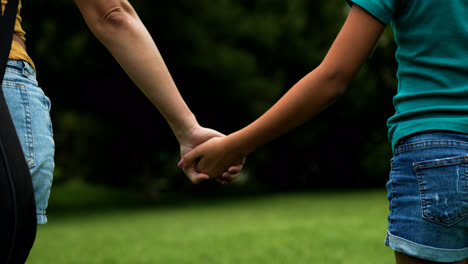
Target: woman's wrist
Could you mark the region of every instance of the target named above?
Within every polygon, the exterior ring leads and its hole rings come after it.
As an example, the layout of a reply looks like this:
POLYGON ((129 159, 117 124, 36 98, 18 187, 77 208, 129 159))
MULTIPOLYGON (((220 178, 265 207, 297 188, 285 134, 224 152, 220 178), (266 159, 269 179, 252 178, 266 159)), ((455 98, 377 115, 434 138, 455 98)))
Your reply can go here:
POLYGON ((170 123, 170 125, 172 129, 175 136, 180 144, 183 144, 189 142, 192 136, 192 135, 200 126, 197 121, 195 117, 191 112, 190 114, 186 115, 184 115, 181 119, 176 122, 170 123))

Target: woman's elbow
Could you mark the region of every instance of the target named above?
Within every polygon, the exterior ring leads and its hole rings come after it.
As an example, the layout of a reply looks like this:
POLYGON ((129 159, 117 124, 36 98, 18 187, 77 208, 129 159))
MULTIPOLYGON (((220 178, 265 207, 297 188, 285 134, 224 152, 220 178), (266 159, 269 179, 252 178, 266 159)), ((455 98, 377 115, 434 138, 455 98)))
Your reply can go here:
POLYGON ((93 12, 97 16, 93 19, 89 19, 88 24, 90 28, 98 38, 101 38, 115 34, 130 27, 137 16, 136 13, 128 1, 113 1, 117 2, 112 5, 95 5, 95 11, 93 12))
POLYGON ((102 17, 99 22, 102 26, 106 27, 115 28, 120 28, 125 26, 129 24, 129 23, 134 17, 134 11, 128 3, 127 1, 128 7, 124 6, 123 5, 114 7, 107 11, 102 17))

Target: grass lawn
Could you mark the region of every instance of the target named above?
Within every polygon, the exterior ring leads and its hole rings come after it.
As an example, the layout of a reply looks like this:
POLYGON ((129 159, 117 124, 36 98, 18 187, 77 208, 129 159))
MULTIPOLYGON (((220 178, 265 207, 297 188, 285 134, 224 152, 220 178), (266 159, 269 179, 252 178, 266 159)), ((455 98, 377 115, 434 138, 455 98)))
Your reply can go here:
POLYGON ((393 263, 393 252, 383 245, 386 228, 387 204, 385 190, 372 191, 320 192, 315 193, 281 194, 218 201, 212 200, 179 202, 170 206, 158 205, 133 207, 120 203, 133 195, 74 184, 54 189, 49 212, 49 224, 38 227, 37 239, 27 264, 52 263, 84 263, 88 264, 97 263, 227 263, 269 264, 276 263, 315 263, 378 264, 393 263))

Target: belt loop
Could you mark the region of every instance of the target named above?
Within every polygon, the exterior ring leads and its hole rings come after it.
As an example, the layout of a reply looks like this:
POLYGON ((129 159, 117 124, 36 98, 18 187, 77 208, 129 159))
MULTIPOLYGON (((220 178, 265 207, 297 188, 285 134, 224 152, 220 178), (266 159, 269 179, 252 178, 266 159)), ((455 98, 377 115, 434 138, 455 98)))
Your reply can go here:
POLYGON ((31 77, 29 76, 34 75, 34 71, 30 65, 29 67, 29 64, 24 61, 21 61, 22 65, 22 72, 23 76, 27 77, 31 77))
POLYGON ((21 63, 21 72, 23 76, 28 77, 29 77, 29 73, 27 72, 26 65, 24 61, 20 61, 21 63))

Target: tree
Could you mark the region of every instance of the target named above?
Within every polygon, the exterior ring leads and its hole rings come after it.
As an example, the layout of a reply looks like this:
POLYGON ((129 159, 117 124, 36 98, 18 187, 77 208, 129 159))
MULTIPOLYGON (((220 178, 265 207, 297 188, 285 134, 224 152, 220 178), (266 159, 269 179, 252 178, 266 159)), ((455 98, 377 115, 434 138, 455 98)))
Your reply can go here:
MULTIPOLYGON (((286 1, 274 0, 202 0, 198 1, 180 0, 176 1, 134 1, 133 5, 153 36, 182 94, 202 125, 214 128, 228 134, 250 123, 267 109, 300 78, 319 64, 340 28, 349 9, 343 0, 317 1, 295 0, 286 1)), ((25 3, 23 15, 30 53, 37 65, 39 80, 53 101, 53 116, 57 149, 57 179, 79 178, 116 185, 122 185, 154 182, 161 188, 178 188, 189 185, 175 165, 179 156, 176 142, 163 118, 134 86, 108 53, 86 28, 83 20, 71 1, 51 0, 47 8, 37 2, 25 3)), ((281 189, 293 189, 305 187, 342 186, 360 187, 380 184, 386 179, 387 161, 391 150, 386 138, 385 121, 392 113, 391 96, 395 88, 392 32, 388 30, 367 64, 353 82, 349 91, 337 104, 305 125, 264 147, 249 157, 246 169, 252 180, 281 189), (366 118, 369 114, 374 112, 375 118, 366 118)))

